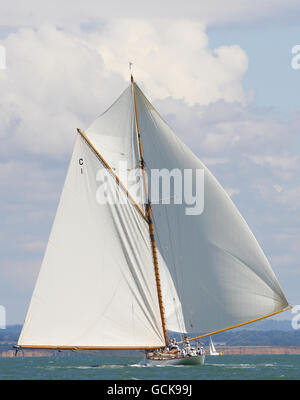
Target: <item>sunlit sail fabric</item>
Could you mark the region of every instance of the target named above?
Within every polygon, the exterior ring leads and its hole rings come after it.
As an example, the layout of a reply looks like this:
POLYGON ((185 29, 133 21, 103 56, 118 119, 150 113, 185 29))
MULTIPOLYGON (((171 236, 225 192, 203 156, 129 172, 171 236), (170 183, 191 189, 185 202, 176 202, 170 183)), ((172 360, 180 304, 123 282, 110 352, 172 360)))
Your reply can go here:
POLYGON ((126 204, 99 204, 97 175, 105 168, 83 138, 78 135, 54 223, 41 269, 18 344, 22 346, 126 347, 156 347, 163 346, 164 342, 149 235, 148 225, 130 201, 126 201, 126 197, 111 175, 107 182, 107 191, 110 196, 116 191, 126 204))
POLYGON ((85 134, 112 168, 118 168, 119 161, 126 161, 128 164, 128 168, 138 168, 139 164, 138 162, 139 158, 136 132, 135 127, 135 120, 134 105, 131 84, 108 109, 102 114, 85 130, 85 134))
POLYGON ((175 286, 172 278, 167 266, 162 256, 158 250, 158 260, 160 280, 162 289, 163 303, 165 315, 166 323, 166 328, 170 331, 185 333, 186 329, 183 315, 181 303, 175 286))
MULTIPOLYGON (((130 85, 119 97, 108 110, 98 117, 85 132, 86 135, 93 145, 107 162, 126 187, 138 205, 145 211, 144 205, 146 201, 145 195, 143 178, 140 167, 140 156, 138 147, 136 121, 132 85, 130 85), (134 170, 138 171, 136 175, 131 175, 134 170), (127 172, 127 180, 122 176, 127 172), (124 164, 127 170, 122 169, 124 164)), ((185 327, 182 314, 181 305, 176 290, 169 272, 162 257, 159 254, 159 260, 160 278, 162 286, 163 302, 167 329, 185 333, 185 327)))
POLYGON ((155 231, 158 238, 157 245, 168 267, 180 299, 187 331, 203 333, 212 332, 254 319, 285 308, 288 304, 268 261, 248 226, 227 194, 210 172, 192 152, 173 132, 160 116, 136 85, 136 93, 139 119, 144 157, 148 174, 154 169, 166 169, 170 171, 176 168, 193 170, 198 169, 204 170, 204 211, 199 215, 186 215, 186 204, 152 204, 152 208, 155 225, 155 231))
POLYGON ((108 109, 101 115, 85 130, 85 134, 94 146, 124 184, 136 202, 144 210, 145 199, 144 190, 144 186, 139 163, 139 153, 137 139, 134 104, 131 84, 108 109))

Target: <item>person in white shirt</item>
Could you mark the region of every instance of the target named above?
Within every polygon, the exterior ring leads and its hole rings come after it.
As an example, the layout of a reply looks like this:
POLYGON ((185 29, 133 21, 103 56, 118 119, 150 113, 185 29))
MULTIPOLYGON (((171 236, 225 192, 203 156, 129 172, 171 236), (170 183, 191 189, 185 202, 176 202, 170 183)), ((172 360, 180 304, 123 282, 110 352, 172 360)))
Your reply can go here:
POLYGON ((184 337, 183 347, 187 355, 189 355, 191 351, 191 346, 187 336, 184 337))

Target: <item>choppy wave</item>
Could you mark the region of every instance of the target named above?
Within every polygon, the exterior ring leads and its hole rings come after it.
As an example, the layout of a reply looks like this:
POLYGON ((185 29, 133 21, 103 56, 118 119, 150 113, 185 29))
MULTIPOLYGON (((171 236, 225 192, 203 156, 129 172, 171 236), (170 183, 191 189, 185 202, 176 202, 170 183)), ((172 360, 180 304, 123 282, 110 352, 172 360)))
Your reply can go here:
POLYGON ((134 357, 92 356, 79 355, 75 356, 54 358, 48 357, 29 357, 6 359, 0 357, 0 379, 95 379, 99 380, 116 379, 144 380, 145 379, 188 380, 222 379, 295 379, 300 380, 300 356, 294 355, 239 355, 225 356, 214 358, 210 364, 209 359, 204 365, 193 366, 179 365, 148 365, 142 362, 140 358, 134 357))

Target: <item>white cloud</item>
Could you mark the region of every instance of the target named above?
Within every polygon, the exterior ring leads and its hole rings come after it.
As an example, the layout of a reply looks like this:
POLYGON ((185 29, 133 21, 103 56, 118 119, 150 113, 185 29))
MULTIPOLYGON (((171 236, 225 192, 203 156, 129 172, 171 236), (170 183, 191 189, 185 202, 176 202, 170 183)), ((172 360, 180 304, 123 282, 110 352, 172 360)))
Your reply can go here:
POLYGON ((242 151, 251 150, 258 148, 262 149, 264 144, 272 145, 275 146, 277 141, 281 142, 284 140, 280 136, 280 134, 285 127, 285 125, 275 121, 271 121, 266 118, 257 119, 256 115, 250 114, 245 117, 247 118, 229 120, 215 123, 212 129, 208 130, 206 137, 204 139, 203 145, 207 150, 221 152, 225 148, 232 150, 239 149, 242 151))
POLYGON ((56 201, 64 178, 61 169, 60 169, 54 165, 44 165, 40 163, 32 161, 7 161, 9 162, 0 163, 0 185, 2 189, 2 195, 0 201, 3 204, 7 199, 5 194, 13 195, 13 201, 6 202, 7 207, 11 207, 17 203, 19 207, 25 206, 27 204, 33 205, 35 203, 51 204, 56 201))
POLYGON ((28 289, 32 290, 37 277, 40 266, 40 260, 33 259, 31 260, 4 260, 1 267, 0 271, 1 275, 1 287, 4 281, 8 285, 12 292, 16 292, 18 294, 29 291, 28 289))
POLYGON ((276 184, 274 184, 273 187, 276 191, 280 193, 283 189, 280 185, 276 184))
POLYGON ((220 158, 208 157, 204 157, 206 158, 202 158, 202 162, 207 166, 211 166, 222 165, 228 163, 229 161, 228 159, 220 158))
POLYGON ((203 105, 212 103, 222 99, 230 102, 246 100, 242 85, 242 80, 248 66, 248 58, 245 52, 238 46, 223 46, 213 50, 209 48, 207 35, 203 23, 187 20, 162 20, 150 21, 128 19, 130 20, 115 20, 109 23, 103 31, 101 35, 94 33, 89 38, 102 55, 105 65, 108 69, 120 74, 126 79, 128 75, 128 69, 127 64, 128 60, 132 60, 136 78, 147 88, 151 89, 151 99, 160 99, 170 97, 177 99, 183 99, 188 105, 199 104, 203 105))
MULTIPOLYGON (((300 170, 300 157, 291 153, 283 152, 284 153, 266 154, 262 154, 258 155, 254 154, 250 155, 246 155, 247 158, 257 165, 268 168, 272 171, 273 175, 279 177, 284 180, 288 180, 295 177, 295 173, 298 171, 299 174, 300 170)), ((282 190, 277 190, 279 188, 274 186, 276 190, 280 192, 282 190)))
POLYGON ((10 149, 14 148, 37 153, 51 154, 53 156, 59 156, 69 151, 75 137, 76 128, 81 127, 101 112, 104 105, 103 92, 107 95, 116 85, 120 86, 121 80, 116 77, 110 82, 110 89, 104 77, 104 68, 101 55, 89 48, 76 37, 50 26, 45 26, 38 30, 24 29, 14 34, 9 35, 3 43, 7 51, 7 69, 1 72, 0 87, 1 93, 5 93, 0 106, 0 118, 1 122, 0 135, 6 138, 10 149))
POLYGON ((246 0, 228 0, 224 3, 219 0, 199 1, 192 0, 184 2, 180 0, 154 0, 150 2, 133 0, 113 0, 109 2, 104 2, 97 0, 66 0, 62 1, 56 0, 49 1, 43 0, 25 0, 27 1, 11 0, 1 7, 0 26, 37 26, 43 23, 50 23, 75 29, 79 24, 91 24, 97 26, 103 19, 121 17, 130 17, 151 19, 160 17, 169 18, 182 18, 183 14, 186 18, 199 19, 210 25, 239 24, 251 23, 263 20, 265 24, 271 18, 283 21, 292 19, 299 9, 299 2, 295 0, 254 0, 250 2, 246 0))
POLYGON ((254 185, 255 189, 259 192, 263 199, 270 201, 273 203, 283 204, 285 207, 285 209, 294 210, 300 210, 300 186, 296 186, 289 188, 284 188, 278 185, 274 185, 270 186, 268 185, 264 185, 259 183, 254 185))
POLYGON ((284 121, 280 120, 276 114, 267 109, 258 110, 253 107, 254 103, 249 100, 246 104, 238 103, 229 103, 222 100, 206 106, 196 105, 192 107, 186 107, 183 101, 171 99, 155 102, 159 111, 163 114, 166 120, 174 127, 176 126, 176 131, 183 139, 202 159, 229 160, 233 157, 242 157, 246 160, 258 165, 263 161, 265 166, 269 166, 274 156, 274 161, 278 160, 277 171, 286 177, 292 175, 296 166, 300 164, 291 144, 298 133, 299 120, 297 116, 284 121), (269 164, 265 164, 267 159, 269 164))
POLYGON ((290 207, 290 209, 295 210, 299 210, 300 208, 300 186, 299 186, 289 189, 283 190, 278 197, 278 202, 290 207))
POLYGON ((245 95, 242 88, 242 79, 247 67, 247 57, 244 51, 237 46, 223 46, 214 51, 209 48, 208 41, 203 24, 186 20, 174 21, 115 20, 107 23, 101 32, 87 33, 78 35, 60 30, 48 24, 36 30, 28 28, 9 35, 3 42, 7 52, 7 70, 1 71, 0 82, 1 93, 5 93, 0 108, 0 136, 6 137, 8 149, 21 149, 38 154, 43 153, 58 157, 68 152, 74 140, 76 127, 84 128, 106 109, 127 85, 129 76, 128 60, 134 61, 135 74, 139 83, 149 89, 152 99, 160 99, 170 97, 183 99, 186 104, 209 104, 221 99, 228 101, 245 101, 245 95))

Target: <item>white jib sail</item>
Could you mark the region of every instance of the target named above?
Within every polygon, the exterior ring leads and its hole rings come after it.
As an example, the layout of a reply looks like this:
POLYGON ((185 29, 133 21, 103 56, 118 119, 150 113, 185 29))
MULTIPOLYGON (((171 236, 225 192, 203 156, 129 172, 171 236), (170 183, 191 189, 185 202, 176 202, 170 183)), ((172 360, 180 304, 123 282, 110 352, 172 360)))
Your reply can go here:
POLYGON ((149 174, 154 169, 178 169, 204 170, 204 211, 198 215, 186 215, 186 203, 178 204, 152 204, 152 208, 158 247, 168 267, 181 303, 186 328, 188 332, 207 333, 233 326, 284 309, 288 304, 268 261, 248 226, 225 191, 210 172, 192 152, 174 133, 164 121, 136 85, 137 104, 144 157, 149 174))
MULTIPOLYGON (((136 347, 163 346, 164 342, 149 234, 148 225, 130 201, 120 204, 99 204, 97 197, 99 186, 96 177, 104 168, 94 152, 82 138, 78 136, 52 230, 43 262, 18 344, 26 346, 123 347, 136 347)), ((126 200, 124 193, 115 183, 115 179, 111 176, 107 182, 107 192, 112 196, 114 190, 126 200)))

